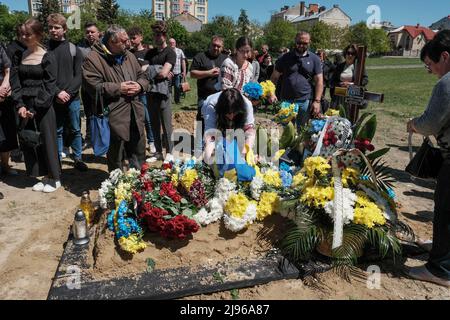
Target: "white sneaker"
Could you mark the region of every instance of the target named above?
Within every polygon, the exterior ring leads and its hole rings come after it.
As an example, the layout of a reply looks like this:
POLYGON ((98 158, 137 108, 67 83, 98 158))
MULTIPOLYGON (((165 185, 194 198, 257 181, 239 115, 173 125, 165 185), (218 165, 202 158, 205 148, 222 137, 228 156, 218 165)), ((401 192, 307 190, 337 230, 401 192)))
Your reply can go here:
POLYGON ((150 154, 152 154, 156 153, 156 148, 154 143, 150 143, 149 146, 149 150, 150 154))
POLYGON ((52 193, 59 189, 61 186, 61 182, 59 181, 50 180, 45 186, 43 190, 44 193, 52 193))
POLYGON ((168 163, 171 162, 175 161, 174 160, 174 156, 170 153, 167 153, 164 161, 168 163))
POLYGON ((156 157, 151 157, 147 159, 146 158, 146 162, 150 164, 150 163, 154 163, 154 162, 158 161, 156 157))
POLYGON ((67 154, 63 152, 62 151, 60 155, 61 159, 63 159, 67 158, 67 154))
POLYGON ((35 184, 32 189, 32 191, 38 192, 42 192, 43 191, 45 186, 43 182, 38 182, 40 183, 35 184))

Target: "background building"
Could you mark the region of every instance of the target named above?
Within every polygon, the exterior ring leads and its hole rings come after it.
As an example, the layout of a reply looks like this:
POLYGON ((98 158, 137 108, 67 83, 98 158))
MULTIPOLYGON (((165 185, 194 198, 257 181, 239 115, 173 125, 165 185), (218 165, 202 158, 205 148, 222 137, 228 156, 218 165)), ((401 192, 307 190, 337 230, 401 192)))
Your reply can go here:
MULTIPOLYGON (((61 12, 66 14, 70 14, 71 13, 79 6, 85 3, 86 2, 95 2, 99 0, 60 0, 61 12)), ((32 16, 37 16, 39 12, 41 6, 42 0, 28 0, 29 12, 32 16)))
POLYGON ((406 25, 399 28, 390 32, 389 37, 393 46, 395 55, 416 57, 420 56, 421 49, 425 46, 425 44, 433 39, 435 35, 435 32, 429 28, 423 27, 418 24, 415 26, 408 26, 406 25))
POLYGON ((166 20, 170 18, 176 17, 185 12, 193 16, 198 19, 205 25, 208 21, 208 0, 152 0, 152 11, 154 14, 156 20, 166 20))
POLYGON ((330 25, 335 25, 342 28, 349 27, 351 23, 351 17, 342 10, 338 4, 329 9, 318 4, 309 4, 307 7, 305 1, 301 1, 299 4, 291 7, 287 6, 282 7, 280 11, 271 16, 272 20, 280 19, 288 21, 294 24, 306 23, 311 26, 314 25, 320 21, 330 25))
POLYGON ((434 23, 430 26, 430 29, 439 31, 442 30, 450 30, 450 15, 449 15, 434 23))

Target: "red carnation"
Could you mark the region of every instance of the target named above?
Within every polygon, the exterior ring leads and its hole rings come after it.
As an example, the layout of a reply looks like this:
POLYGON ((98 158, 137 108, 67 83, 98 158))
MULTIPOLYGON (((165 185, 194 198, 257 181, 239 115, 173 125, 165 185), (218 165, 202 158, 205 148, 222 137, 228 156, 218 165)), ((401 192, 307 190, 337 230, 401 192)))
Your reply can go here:
POLYGON ((142 201, 142 195, 139 193, 135 191, 133 191, 132 194, 133 198, 135 199, 138 204, 140 204, 142 201))
POLYGON ((149 169, 150 168, 149 164, 145 163, 143 165, 142 163, 141 170, 141 175, 145 175, 149 169))
POLYGON ((144 191, 148 192, 152 192, 154 188, 153 182, 151 181, 144 181, 143 188, 144 191))
POLYGON ((165 170, 170 169, 174 168, 173 167, 172 163, 163 163, 163 169, 165 170))

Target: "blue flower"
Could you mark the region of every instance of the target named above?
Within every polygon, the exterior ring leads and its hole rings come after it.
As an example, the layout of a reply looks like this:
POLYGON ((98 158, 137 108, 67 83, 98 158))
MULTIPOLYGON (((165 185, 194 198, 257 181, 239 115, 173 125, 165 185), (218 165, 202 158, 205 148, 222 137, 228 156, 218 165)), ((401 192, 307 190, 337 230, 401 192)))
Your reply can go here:
POLYGON ((247 96, 252 100, 259 100, 263 94, 263 90, 262 86, 258 83, 254 82, 250 82, 243 87, 243 93, 247 96))
POLYGON ((291 167, 286 163, 284 162, 283 161, 280 165, 280 171, 285 171, 291 173, 292 173, 291 167))
POLYGON ((292 185, 293 179, 292 175, 288 172, 286 171, 282 171, 281 170, 280 175, 282 182, 283 187, 288 188, 292 185))
POLYGON ((112 210, 110 214, 108 215, 107 220, 108 229, 111 231, 114 231, 114 220, 115 210, 112 210))
POLYGON ((311 127, 310 132, 314 132, 314 133, 322 131, 326 123, 326 121, 324 120, 313 120, 311 123, 311 127))

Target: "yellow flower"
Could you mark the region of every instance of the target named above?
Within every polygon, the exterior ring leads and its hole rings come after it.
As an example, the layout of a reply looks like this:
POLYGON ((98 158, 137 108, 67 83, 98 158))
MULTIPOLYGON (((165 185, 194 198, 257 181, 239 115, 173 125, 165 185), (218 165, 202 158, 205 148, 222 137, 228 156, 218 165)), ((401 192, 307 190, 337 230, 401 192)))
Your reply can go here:
POLYGON ((301 201, 308 206, 314 208, 322 208, 329 202, 334 199, 334 188, 330 187, 308 187, 303 191, 303 195, 301 197, 301 201))
POLYGON ((249 166, 255 167, 256 165, 256 158, 254 154, 253 149, 251 149, 246 143, 245 147, 246 151, 246 161, 249 166))
POLYGON ((342 173, 342 181, 344 188, 348 188, 350 183, 354 185, 356 185, 359 179, 360 174, 359 170, 354 168, 348 167, 349 168, 345 168, 342 173))
POLYGON ((270 97, 270 96, 275 94, 276 88, 274 84, 269 80, 262 82, 259 84, 262 86, 263 90, 263 97, 266 98, 270 97))
POLYGON ((120 203, 122 200, 127 200, 125 201, 130 202, 132 197, 131 188, 132 188, 130 183, 119 182, 114 192, 115 192, 115 203, 117 208, 118 208, 120 203))
POLYGON ((287 151, 283 149, 278 151, 277 151, 273 158, 273 162, 277 162, 286 152, 287 151))
POLYGON ((188 169, 190 170, 186 170, 182 178, 181 177, 181 182, 185 189, 189 191, 192 185, 198 177, 197 171, 194 169, 188 169))
POLYGON ((302 186, 307 179, 302 172, 300 172, 294 176, 293 179, 292 187, 297 187, 302 186))
POLYGON ((304 164, 304 168, 301 171, 306 172, 307 177, 312 178, 315 176, 315 172, 317 171, 319 172, 321 176, 326 175, 330 172, 331 167, 326 159, 322 157, 310 157, 305 160, 304 164))
POLYGON ((178 173, 174 173, 173 175, 172 173, 171 180, 171 181, 174 186, 175 187, 179 186, 178 185, 179 180, 178 173))
POLYGON ((240 193, 236 194, 234 194, 229 197, 227 202, 224 208, 224 211, 230 215, 236 218, 243 218, 249 204, 251 203, 244 194, 240 193))
POLYGON ((231 169, 233 170, 226 171, 224 174, 224 178, 228 179, 228 180, 233 182, 237 182, 237 174, 236 169, 231 169))
POLYGON ((280 204, 280 200, 277 194, 278 193, 274 193, 264 192, 261 194, 260 201, 257 207, 257 220, 260 221, 271 215, 278 209, 280 204))
POLYGON ((264 175, 263 181, 268 185, 275 187, 281 187, 282 185, 282 181, 279 172, 276 171, 272 169, 269 169, 264 175))
POLYGON ((133 234, 127 238, 123 237, 118 240, 119 242, 120 247, 125 251, 132 254, 135 254, 140 251, 144 250, 147 246, 141 239, 139 239, 137 235, 133 234))
POLYGON ((324 114, 327 116, 339 116, 340 114, 339 110, 336 110, 331 108, 324 114))
POLYGON ((357 194, 357 199, 355 205, 354 218, 353 223, 364 225, 371 229, 376 225, 382 225, 386 224, 386 220, 381 209, 373 202, 368 198, 364 192, 358 191, 357 194))

